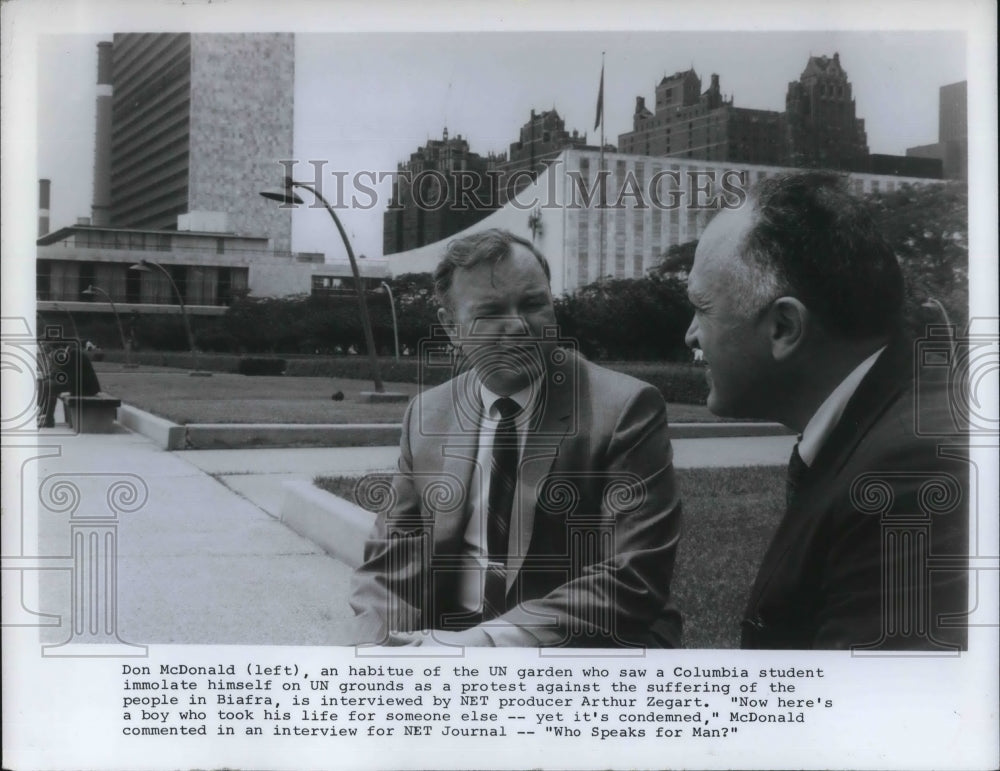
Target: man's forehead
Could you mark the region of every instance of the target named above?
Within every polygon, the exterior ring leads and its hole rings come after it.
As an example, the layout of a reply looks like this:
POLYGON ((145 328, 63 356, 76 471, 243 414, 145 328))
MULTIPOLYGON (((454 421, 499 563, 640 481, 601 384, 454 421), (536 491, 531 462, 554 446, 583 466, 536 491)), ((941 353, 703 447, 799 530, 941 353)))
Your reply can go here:
POLYGON ((498 290, 502 290, 512 285, 533 284, 537 282, 546 285, 547 279, 539 261, 531 251, 520 245, 513 245, 510 254, 497 259, 489 259, 468 267, 456 267, 453 283, 464 284, 474 283, 478 285, 485 280, 488 285, 498 290))
POLYGON ((729 263, 737 256, 748 228, 752 224, 750 207, 744 207, 738 210, 726 210, 714 218, 708 226, 699 241, 692 270, 692 277, 710 267, 716 268, 729 263))
POLYGON ((750 206, 744 206, 739 209, 723 211, 713 219, 706 229, 699 243, 698 251, 709 250, 715 253, 724 252, 728 255, 735 254, 752 220, 752 211, 750 206))

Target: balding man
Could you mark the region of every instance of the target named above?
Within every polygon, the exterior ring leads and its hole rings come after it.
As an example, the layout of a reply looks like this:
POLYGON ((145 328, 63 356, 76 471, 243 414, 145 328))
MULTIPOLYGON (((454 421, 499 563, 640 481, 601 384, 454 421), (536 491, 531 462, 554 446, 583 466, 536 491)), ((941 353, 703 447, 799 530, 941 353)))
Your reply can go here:
POLYGON ((921 381, 920 400, 914 400, 913 344, 900 332, 904 293, 903 278, 895 257, 861 203, 849 194, 840 176, 811 172, 764 180, 741 209, 721 212, 709 225, 699 243, 687 288, 695 313, 686 337, 689 345, 702 350, 711 375, 708 406, 716 415, 780 421, 800 435, 789 465, 787 509, 761 564, 743 616, 742 647, 947 651, 966 645, 967 576, 962 561, 968 552, 968 464, 940 453, 936 440, 919 435, 917 428, 947 418, 946 383, 921 381))

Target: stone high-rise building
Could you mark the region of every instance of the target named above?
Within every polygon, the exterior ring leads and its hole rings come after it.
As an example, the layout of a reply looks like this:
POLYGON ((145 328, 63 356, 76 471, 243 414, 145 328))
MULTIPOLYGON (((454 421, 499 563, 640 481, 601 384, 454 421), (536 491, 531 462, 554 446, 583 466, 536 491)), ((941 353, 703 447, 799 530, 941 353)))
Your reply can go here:
POLYGON ((798 81, 790 82, 787 89, 785 118, 787 143, 785 161, 787 166, 862 171, 868 168, 868 148, 863 119, 857 119, 851 85, 840 63, 839 54, 834 52, 833 57, 811 56, 798 81))
POLYGON ((865 171, 868 166, 868 149, 863 120, 856 118, 850 83, 836 53, 831 57, 811 57, 798 81, 791 82, 788 87, 785 112, 736 107, 732 97, 727 98, 721 93, 719 75, 712 74, 709 88, 703 92, 701 79, 693 69, 664 77, 656 87, 654 110, 649 110, 643 96, 637 97, 633 118, 633 130, 619 136, 618 149, 624 153, 717 161, 865 171))
POLYGON ((702 94, 700 77, 691 69, 663 78, 655 88, 655 109, 651 112, 646 105, 644 97, 637 97, 633 120, 633 131, 619 135, 618 146, 620 153, 766 164, 776 163, 782 156, 780 112, 734 107, 732 98, 725 100, 720 89, 719 76, 712 73, 710 87, 702 94))
POLYGON ((114 35, 111 83, 113 93, 110 147, 110 226, 156 230, 178 229, 178 216, 186 216, 185 229, 219 229, 242 235, 270 237, 273 250, 287 253, 291 247, 291 214, 258 196, 259 189, 279 187, 283 173, 278 161, 293 158, 294 35, 285 33, 250 34, 132 33, 114 35))
POLYGON ((459 135, 450 138, 446 127, 441 140, 431 140, 411 154, 408 162, 397 164, 398 175, 393 184, 392 197, 383 218, 383 254, 391 254, 412 249, 444 239, 478 222, 499 207, 497 192, 497 156, 489 155, 484 157, 470 150, 468 141, 459 135))
POLYGON ((499 194, 501 205, 520 191, 565 150, 572 149, 600 149, 588 147, 586 135, 574 130, 570 133, 565 128, 565 122, 554 108, 538 113, 532 108, 529 120, 520 128, 518 141, 510 144, 507 159, 498 159, 497 167, 502 173, 499 186, 499 194))

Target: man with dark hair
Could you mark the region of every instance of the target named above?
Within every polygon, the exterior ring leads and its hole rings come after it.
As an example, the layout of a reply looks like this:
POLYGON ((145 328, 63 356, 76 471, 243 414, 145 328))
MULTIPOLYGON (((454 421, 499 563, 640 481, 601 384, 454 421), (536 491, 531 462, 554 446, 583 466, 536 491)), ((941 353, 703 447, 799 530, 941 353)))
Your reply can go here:
POLYGON ((404 417, 400 462, 356 575, 351 603, 357 615, 356 641, 395 645, 443 644, 525 646, 678 646, 681 618, 671 603, 669 589, 679 531, 680 504, 675 487, 665 405, 656 388, 586 362, 558 344, 547 262, 530 243, 505 231, 491 230, 451 242, 434 276, 441 320, 463 363, 461 375, 416 397, 404 417))
POLYGON ((939 422, 947 407, 941 383, 923 383, 919 405, 914 402, 913 345, 900 334, 904 290, 901 272, 892 252, 861 203, 848 193, 843 178, 829 173, 812 172, 764 180, 749 197, 747 206, 716 216, 701 238, 687 286, 695 311, 686 339, 690 347, 700 348, 710 369, 709 409, 721 416, 777 420, 800 434, 789 467, 787 509, 760 567, 743 619, 742 643, 745 648, 953 649, 964 645, 968 579, 961 563, 967 551, 968 471, 965 463, 941 457, 935 441, 917 435, 915 419, 939 422), (928 505, 930 487, 945 497, 928 505))
POLYGON ((73 396, 94 396, 100 392, 100 384, 89 357, 79 350, 79 341, 75 340, 66 343, 56 343, 44 342, 40 344, 41 349, 38 399, 39 405, 38 428, 54 428, 54 413, 60 394, 66 392, 73 396))

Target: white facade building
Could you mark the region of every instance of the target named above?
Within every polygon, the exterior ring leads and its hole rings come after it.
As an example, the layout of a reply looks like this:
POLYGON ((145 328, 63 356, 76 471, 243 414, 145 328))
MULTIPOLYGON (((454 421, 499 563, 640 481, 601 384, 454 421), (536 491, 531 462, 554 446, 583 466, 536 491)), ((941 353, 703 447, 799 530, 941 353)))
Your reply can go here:
MULTIPOLYGON (((667 249, 699 238, 713 214, 722 207, 738 208, 745 200, 746 190, 763 178, 803 170, 783 167, 606 153, 601 172, 601 157, 598 151, 567 150, 506 206, 470 228, 442 242, 384 257, 393 275, 434 271, 448 241, 489 228, 503 228, 533 242, 551 264, 553 294, 570 293, 603 277, 640 278, 659 263, 667 249), (602 207, 598 176, 605 176, 606 207, 602 207)), ((848 175, 852 190, 858 195, 875 191, 892 191, 904 185, 938 184, 932 179, 853 173, 848 175)))

